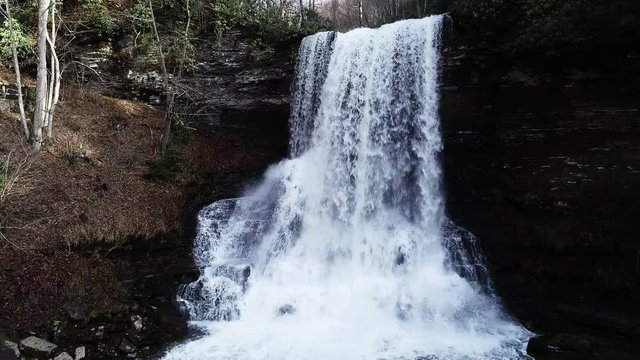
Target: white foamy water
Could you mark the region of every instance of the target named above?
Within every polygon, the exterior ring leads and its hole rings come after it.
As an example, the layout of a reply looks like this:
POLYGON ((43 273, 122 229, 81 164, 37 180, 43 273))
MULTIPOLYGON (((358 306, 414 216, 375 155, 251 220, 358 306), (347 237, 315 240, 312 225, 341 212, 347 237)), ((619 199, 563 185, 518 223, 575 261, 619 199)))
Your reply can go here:
POLYGON ((270 168, 261 184, 241 198, 218 201, 202 210, 199 216, 199 231, 195 246, 196 261, 202 274, 199 280, 184 287, 179 299, 196 325, 204 328, 206 335, 173 348, 166 356, 166 360, 307 360, 514 359, 525 358, 524 347, 531 334, 504 313, 493 293, 475 237, 445 218, 438 155, 442 148, 438 114, 438 64, 442 16, 403 21, 374 29, 359 29, 344 34, 322 33, 305 38, 300 50, 291 121, 291 158, 270 168))

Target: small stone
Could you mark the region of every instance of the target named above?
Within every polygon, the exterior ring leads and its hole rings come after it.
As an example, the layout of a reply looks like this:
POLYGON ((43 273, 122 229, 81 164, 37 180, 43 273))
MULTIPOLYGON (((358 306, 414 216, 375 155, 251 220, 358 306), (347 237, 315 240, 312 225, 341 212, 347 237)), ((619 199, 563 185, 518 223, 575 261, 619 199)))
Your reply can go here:
POLYGON ((86 358, 86 349, 83 345, 83 347, 79 347, 75 349, 75 360, 78 360, 86 358))
POLYGON ((101 325, 96 328, 98 329, 91 329, 94 330, 94 335, 99 338, 102 338, 104 335, 105 326, 103 325, 101 325))
POLYGON ((55 357, 54 358, 53 360, 74 360, 74 358, 66 352, 62 352, 62 353, 55 357))
POLYGON ((141 331, 144 327, 143 320, 141 316, 139 315, 134 315, 132 316, 131 317, 131 322, 132 322, 134 327, 137 331, 141 331))
POLYGON ((126 353, 133 353, 136 349, 135 345, 133 345, 130 341, 125 338, 123 338, 120 343, 118 349, 126 353))
POLYGON ((32 356, 40 358, 49 358, 52 354, 57 348, 57 345, 51 343, 43 339, 38 338, 34 336, 29 337, 24 339, 20 342, 19 348, 21 352, 28 356, 32 356))

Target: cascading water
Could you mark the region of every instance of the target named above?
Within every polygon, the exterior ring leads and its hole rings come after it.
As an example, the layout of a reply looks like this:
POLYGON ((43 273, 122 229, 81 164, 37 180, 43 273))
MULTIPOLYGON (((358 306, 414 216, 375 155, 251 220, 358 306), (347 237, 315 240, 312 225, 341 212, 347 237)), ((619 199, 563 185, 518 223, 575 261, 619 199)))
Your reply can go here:
POLYGON ((164 359, 277 360, 505 359, 526 358, 523 350, 530 333, 506 316, 492 293, 474 237, 444 217, 438 156, 442 146, 439 131, 438 106, 438 62, 442 16, 423 19, 402 21, 375 29, 358 29, 344 34, 322 33, 305 38, 301 46, 291 121, 291 158, 271 167, 262 183, 242 198, 219 201, 201 210, 195 249, 196 262, 201 271, 201 278, 183 289, 180 300, 192 318, 208 335, 173 348, 164 359))

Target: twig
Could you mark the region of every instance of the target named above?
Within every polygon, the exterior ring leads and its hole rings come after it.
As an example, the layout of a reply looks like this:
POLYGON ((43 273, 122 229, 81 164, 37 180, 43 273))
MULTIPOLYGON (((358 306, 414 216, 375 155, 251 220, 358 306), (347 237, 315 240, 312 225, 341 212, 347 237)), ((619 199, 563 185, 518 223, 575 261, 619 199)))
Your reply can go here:
POLYGON ((24 250, 17 245, 11 241, 0 231, 0 238, 1 238, 7 243, 14 247, 15 249, 20 250, 24 250))
POLYGON ((99 78, 101 82, 105 82, 105 81, 96 70, 85 64, 79 61, 75 60, 65 64, 65 66, 63 68, 61 73, 65 73, 64 72, 69 65, 73 64, 77 64, 81 66, 85 67, 90 70, 99 78))

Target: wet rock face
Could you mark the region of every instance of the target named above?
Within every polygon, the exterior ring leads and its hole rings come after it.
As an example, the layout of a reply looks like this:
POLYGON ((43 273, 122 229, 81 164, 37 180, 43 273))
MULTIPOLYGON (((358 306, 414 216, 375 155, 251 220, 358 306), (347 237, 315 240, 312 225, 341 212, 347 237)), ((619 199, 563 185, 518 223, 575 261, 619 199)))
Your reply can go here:
POLYGON ((285 44, 275 53, 274 57, 259 61, 255 59, 248 39, 239 32, 231 33, 220 43, 214 40, 204 40, 197 46, 203 50, 193 76, 187 81, 196 95, 193 100, 200 116, 198 118, 200 123, 214 128, 254 129, 286 125, 288 121, 290 88, 295 62, 297 43, 285 44))
POLYGON ((561 59, 523 59, 500 57, 495 54, 453 47, 446 50, 444 56, 441 112, 444 141, 443 162, 447 209, 451 216, 478 236, 486 253, 498 291, 515 314, 522 319, 551 323, 563 314, 558 305, 605 312, 614 311, 625 313, 638 298, 640 279, 640 252, 635 219, 640 210, 640 60, 627 54, 590 54, 561 59), (618 309, 607 309, 612 301, 618 309))
MULTIPOLYGON (((178 98, 179 110, 184 111, 184 105, 189 108, 192 120, 200 127, 218 130, 223 129, 242 130, 271 129, 286 130, 289 111, 290 84, 293 76, 298 43, 297 39, 273 45, 273 56, 257 59, 251 44, 256 35, 231 30, 220 40, 214 37, 199 39, 195 45, 196 55, 193 66, 186 71, 179 85, 182 96, 178 98)), ((85 66, 77 69, 75 76, 86 81, 106 95, 122 98, 139 99, 160 107, 163 101, 163 79, 158 71, 157 54, 151 53, 134 58, 132 39, 125 38, 112 45, 102 42, 90 43, 77 48, 75 55, 85 66)))

